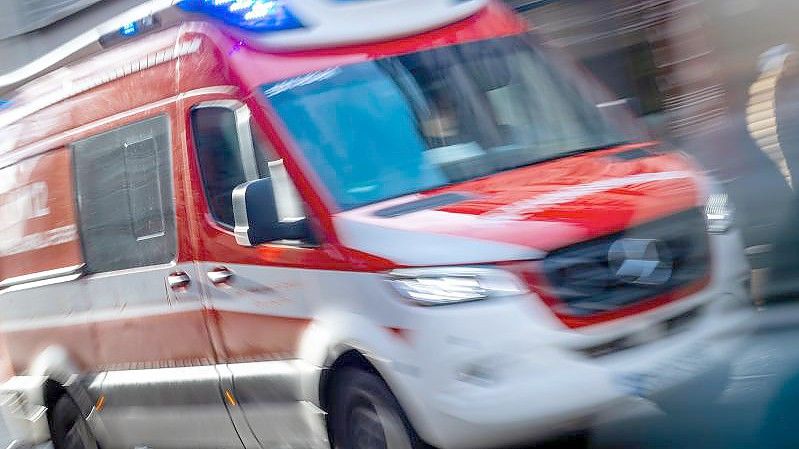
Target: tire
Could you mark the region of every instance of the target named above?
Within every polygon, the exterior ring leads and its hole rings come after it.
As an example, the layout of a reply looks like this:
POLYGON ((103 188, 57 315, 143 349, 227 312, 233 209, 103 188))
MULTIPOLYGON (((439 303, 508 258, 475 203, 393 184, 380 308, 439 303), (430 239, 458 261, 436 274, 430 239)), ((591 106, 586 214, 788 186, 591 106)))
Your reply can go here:
POLYGON ((328 423, 331 445, 335 449, 422 449, 429 448, 417 435, 395 397, 383 380, 373 374, 360 370, 348 368, 337 375, 333 383, 332 401, 328 423))
POLYGON ((68 395, 62 395, 58 400, 51 413, 51 432, 52 442, 55 449, 100 449, 91 430, 88 424, 75 403, 68 395))
POLYGON ((545 440, 534 446, 537 449, 587 449, 591 447, 592 435, 592 430, 588 429, 584 429, 565 433, 549 439, 545 440))

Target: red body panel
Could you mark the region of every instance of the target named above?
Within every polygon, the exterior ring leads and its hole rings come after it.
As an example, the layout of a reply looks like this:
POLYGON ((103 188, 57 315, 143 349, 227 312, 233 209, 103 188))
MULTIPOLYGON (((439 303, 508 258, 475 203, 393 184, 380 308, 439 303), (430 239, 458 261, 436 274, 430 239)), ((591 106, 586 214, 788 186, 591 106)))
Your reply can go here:
POLYGON ((436 209, 452 215, 438 215, 435 220, 418 220, 409 215, 389 219, 375 216, 374 212, 385 207, 384 202, 344 213, 358 220, 396 229, 471 237, 500 242, 519 244, 546 251, 615 232, 700 205, 700 181, 696 168, 679 154, 664 154, 628 161, 613 159, 613 153, 652 144, 641 144, 610 149, 533 165, 446 187, 424 193, 428 195, 452 192, 464 193, 474 198, 436 209), (617 180, 672 172, 685 174, 684 178, 636 182, 604 189, 603 184, 617 180), (472 216, 479 220, 461 220, 462 215, 472 216))
MULTIPOLYGON (((18 139, 13 150, 6 154, 0 153, 0 166, 7 166, 13 156, 24 157, 32 150, 47 151, 55 146, 43 147, 43 143, 50 143, 46 139, 67 132, 73 134, 83 126, 144 105, 176 95, 176 61, 167 61, 149 69, 136 72, 109 82, 101 81, 110 78, 126 68, 138 67, 140 62, 162 50, 174 48, 178 37, 178 29, 170 29, 151 36, 144 40, 99 55, 66 70, 59 70, 22 88, 20 94, 12 100, 16 106, 0 114, 0 128, 4 116, 16 114, 23 110, 29 113, 24 120, 16 122, 18 139), (70 93, 70 88, 64 86, 71 86, 75 94, 62 98, 70 93), (83 86, 98 85, 89 89, 79 89, 83 86), (25 148, 34 142, 33 148, 25 148), (45 100, 53 100, 48 105, 45 100)), ((68 141, 75 141, 73 135, 68 141)))
POLYGON ((26 275, 32 273, 74 266, 83 262, 73 202, 74 197, 71 172, 71 154, 65 149, 58 149, 49 153, 28 159, 23 163, 0 169, 0 280, 26 275), (65 176, 52 176, 53 173, 63 173, 65 176))
POLYGON ((89 371, 94 370, 101 365, 98 363, 96 341, 90 324, 82 325, 58 326, 44 328, 4 332, 4 342, 6 346, 8 360, 3 362, 8 364, 16 375, 26 372, 34 359, 48 347, 55 345, 65 348, 68 352, 73 362, 79 369, 89 371))
POLYGON ((559 312, 562 303, 559 298, 550 295, 547 281, 541 274, 540 262, 527 262, 525 263, 514 263, 502 264, 508 269, 516 274, 526 282, 530 287, 552 311, 555 316, 568 327, 572 329, 593 325, 639 314, 684 298, 700 291, 710 283, 710 276, 668 292, 615 310, 597 313, 587 316, 578 316, 570 315, 559 312))
POLYGON ((208 314, 220 341, 219 347, 225 352, 219 357, 230 363, 255 361, 288 359, 296 357, 297 352, 301 337, 311 321, 307 319, 292 318, 225 311, 212 311, 208 314))

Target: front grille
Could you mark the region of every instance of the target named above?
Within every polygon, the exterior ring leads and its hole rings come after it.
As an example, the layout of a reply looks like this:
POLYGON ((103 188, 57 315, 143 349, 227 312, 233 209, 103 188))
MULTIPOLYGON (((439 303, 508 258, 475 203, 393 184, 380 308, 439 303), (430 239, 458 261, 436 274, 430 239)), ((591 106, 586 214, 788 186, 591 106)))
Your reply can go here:
MULTIPOLYGON (((699 306, 675 316, 653 325, 653 334, 660 338, 663 338, 678 334, 685 330, 699 318, 703 311, 703 307, 699 306)), ((598 358, 634 348, 646 343, 648 340, 643 340, 634 335, 627 335, 601 344, 581 349, 580 352, 589 357, 594 358, 598 358)))
POLYGON ((588 317, 598 314, 611 312, 671 293, 681 288, 697 284, 709 275, 710 257, 704 217, 700 209, 693 209, 629 229, 622 232, 570 246, 550 253, 544 260, 542 266, 547 283, 546 294, 555 301, 552 305, 557 313, 577 317, 588 317))

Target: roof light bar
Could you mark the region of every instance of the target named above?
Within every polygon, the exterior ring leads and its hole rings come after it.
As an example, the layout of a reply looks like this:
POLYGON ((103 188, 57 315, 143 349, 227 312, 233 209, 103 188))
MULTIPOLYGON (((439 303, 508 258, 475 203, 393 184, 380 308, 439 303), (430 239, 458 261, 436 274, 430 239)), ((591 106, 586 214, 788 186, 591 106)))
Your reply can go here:
POLYGON ((302 28, 302 24, 281 0, 182 0, 178 5, 185 10, 202 13, 219 19, 231 25, 251 31, 277 31, 302 28))
POLYGON ((137 34, 138 34, 138 24, 135 22, 124 25, 120 30, 120 34, 124 36, 131 36, 137 34))
POLYGON ((144 34, 159 28, 160 26, 160 20, 155 16, 148 16, 138 20, 122 25, 118 30, 104 34, 99 39, 99 43, 104 47, 108 47, 122 42, 128 39, 133 38, 139 35, 144 34))

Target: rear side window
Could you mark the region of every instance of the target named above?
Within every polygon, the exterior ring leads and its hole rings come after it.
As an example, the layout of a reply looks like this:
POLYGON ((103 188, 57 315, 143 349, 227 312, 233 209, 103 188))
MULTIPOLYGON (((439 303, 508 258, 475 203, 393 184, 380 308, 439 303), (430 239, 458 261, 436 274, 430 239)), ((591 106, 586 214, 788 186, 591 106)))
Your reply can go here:
POLYGON ((164 115, 118 128, 73 144, 77 198, 79 213, 79 221, 87 271, 94 273, 168 263, 175 258, 176 237, 171 173, 169 123, 164 115))

